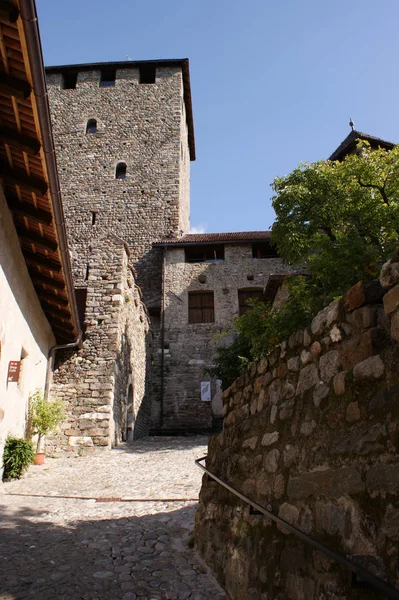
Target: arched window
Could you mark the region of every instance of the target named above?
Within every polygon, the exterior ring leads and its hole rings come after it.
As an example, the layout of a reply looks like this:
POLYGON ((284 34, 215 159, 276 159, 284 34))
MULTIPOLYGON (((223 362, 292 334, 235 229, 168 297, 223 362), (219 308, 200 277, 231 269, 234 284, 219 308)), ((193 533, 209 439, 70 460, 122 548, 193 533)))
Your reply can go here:
POLYGON ((126 163, 122 162, 119 162, 116 166, 115 175, 115 179, 125 179, 126 177, 126 163))
POLYGON ((87 121, 86 130, 86 134, 93 134, 97 132, 97 123, 96 119, 90 119, 87 121))

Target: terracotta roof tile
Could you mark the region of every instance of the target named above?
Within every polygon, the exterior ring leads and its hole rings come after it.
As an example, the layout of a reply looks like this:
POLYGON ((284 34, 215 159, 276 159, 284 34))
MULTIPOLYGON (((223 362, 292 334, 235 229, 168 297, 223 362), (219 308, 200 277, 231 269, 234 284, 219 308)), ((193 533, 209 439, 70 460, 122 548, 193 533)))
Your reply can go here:
POLYGON ((179 238, 166 238, 154 244, 156 246, 162 246, 167 245, 180 246, 192 244, 230 243, 247 242, 270 240, 271 235, 271 231, 247 231, 245 232, 208 233, 196 234, 187 234, 179 238))

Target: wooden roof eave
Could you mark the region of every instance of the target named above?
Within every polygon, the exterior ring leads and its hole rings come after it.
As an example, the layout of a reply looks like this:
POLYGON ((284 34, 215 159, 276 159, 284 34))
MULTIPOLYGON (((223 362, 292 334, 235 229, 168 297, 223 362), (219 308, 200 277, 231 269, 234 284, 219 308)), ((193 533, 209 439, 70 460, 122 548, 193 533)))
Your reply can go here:
POLYGON ((0 174, 7 203, 13 217, 20 243, 37 295, 58 342, 74 342, 81 339, 81 334, 72 278, 55 158, 40 42, 34 0, 14 0, 14 2, 2 2, 0 9, 0 174))

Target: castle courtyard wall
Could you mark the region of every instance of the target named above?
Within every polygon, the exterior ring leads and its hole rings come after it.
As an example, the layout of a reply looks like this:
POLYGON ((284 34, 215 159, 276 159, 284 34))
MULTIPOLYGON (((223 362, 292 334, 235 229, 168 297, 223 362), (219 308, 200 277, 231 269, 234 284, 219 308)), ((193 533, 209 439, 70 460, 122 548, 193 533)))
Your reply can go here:
POLYGON ((134 270, 130 264, 128 250, 115 235, 98 239, 91 247, 90 262, 90 274, 85 287, 87 294, 84 325, 84 339, 80 350, 59 351, 51 389, 52 395, 65 400, 68 418, 61 428, 61 433, 48 442, 49 449, 54 454, 63 450, 76 451, 83 448, 95 449, 108 448, 119 444, 122 440, 136 438, 149 433, 151 408, 148 390, 150 383, 149 367, 150 339, 149 319, 141 297, 141 292, 135 283, 134 270), (128 406, 129 387, 132 386, 132 399, 128 406))
MULTIPOLYGON (((221 411, 220 384, 206 372, 207 367, 212 367, 218 346, 232 343, 232 324, 239 311, 238 290, 245 288, 257 288, 264 290, 271 275, 286 275, 296 272, 294 268, 286 267, 279 258, 270 258, 258 259, 252 257, 252 243, 245 244, 225 244, 223 261, 193 263, 185 262, 185 249, 169 247, 165 250, 165 268, 164 291, 165 296, 164 319, 165 326, 164 339, 164 368, 163 427, 167 429, 206 429, 212 427, 213 417, 219 417, 221 411), (213 291, 215 323, 189 323, 188 293, 196 291, 213 291), (211 402, 201 400, 201 381, 209 381, 211 385, 211 402), (230 331, 228 336, 219 336, 224 331, 230 331)), ((158 359, 161 360, 162 347, 158 352, 158 359)))
MULTIPOLYGON (((365 286, 362 281, 349 291, 343 300, 336 300, 314 318, 309 328, 299 331, 257 364, 252 365, 223 395, 224 428, 222 433, 211 438, 206 467, 242 493, 325 545, 345 555, 397 587, 399 582, 398 560, 399 520, 398 502, 399 484, 398 424, 399 404, 399 264, 386 265, 381 278, 384 288, 377 281, 365 286)), ((232 599, 264 600, 268 598, 296 600, 376 598, 372 590, 351 579, 349 573, 323 554, 306 545, 265 517, 252 514, 247 505, 205 475, 203 481, 195 531, 196 546, 232 599)))

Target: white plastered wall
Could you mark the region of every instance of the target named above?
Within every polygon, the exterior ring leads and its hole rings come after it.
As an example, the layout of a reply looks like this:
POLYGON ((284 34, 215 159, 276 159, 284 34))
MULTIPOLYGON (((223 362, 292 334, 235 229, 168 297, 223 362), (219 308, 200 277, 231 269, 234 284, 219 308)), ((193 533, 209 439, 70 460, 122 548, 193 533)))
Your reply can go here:
POLYGON ((48 352, 50 348, 56 341, 37 297, 22 254, 12 218, 7 206, 2 188, 0 185, 0 473, 5 440, 9 432, 18 436, 24 436, 27 406, 29 395, 38 388, 44 389, 48 352), (8 366, 10 361, 19 361, 22 353, 24 357, 19 383, 7 383, 8 366))

